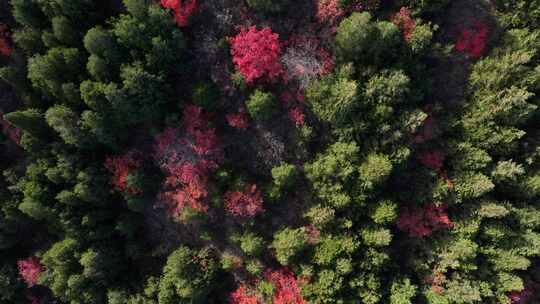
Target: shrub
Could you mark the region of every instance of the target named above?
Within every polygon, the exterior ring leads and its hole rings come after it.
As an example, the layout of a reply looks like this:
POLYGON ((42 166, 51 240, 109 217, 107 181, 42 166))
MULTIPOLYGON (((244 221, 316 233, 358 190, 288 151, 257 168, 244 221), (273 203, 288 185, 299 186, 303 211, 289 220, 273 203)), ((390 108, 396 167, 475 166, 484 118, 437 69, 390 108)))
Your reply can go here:
POLYGON ((273 286, 274 291, 272 300, 274 304, 304 304, 306 303, 302 297, 298 282, 294 274, 290 271, 286 269, 280 269, 275 271, 267 270, 264 275, 264 276, 273 286))
POLYGON ((197 0, 161 0, 160 2, 163 7, 173 10, 174 17, 176 24, 180 27, 184 27, 188 26, 189 22, 189 18, 198 10, 198 4, 197 0))
POLYGON ((256 185, 248 185, 243 192, 237 191, 230 191, 224 194, 224 202, 226 211, 232 215, 236 217, 251 218, 264 211, 263 206, 263 201, 261 193, 257 189, 256 185))
POLYGON ((272 93, 264 92, 260 90, 256 90, 249 98, 246 104, 247 110, 253 119, 257 121, 265 121, 271 118, 277 111, 277 104, 274 97, 272 93))
POLYGON ((44 269, 42 265, 37 257, 33 256, 23 260, 19 260, 17 263, 19 274, 23 279, 29 287, 31 287, 37 284, 40 276, 44 269))
POLYGON ((438 206, 432 203, 420 208, 404 208, 400 214, 397 224, 398 228, 409 233, 409 235, 416 237, 422 237, 429 236, 434 231, 444 229, 452 229, 454 225, 446 213, 447 206, 443 205, 438 206))
POLYGON ((463 29, 460 33, 455 44, 455 49, 460 52, 464 53, 474 59, 479 58, 484 52, 487 42, 489 32, 489 28, 486 24, 479 22, 475 22, 471 29, 463 29))
POLYGON ((141 190, 128 185, 128 177, 132 170, 139 168, 143 164, 137 157, 135 153, 129 153, 120 156, 113 157, 109 157, 106 159, 105 166, 113 175, 111 180, 111 184, 118 190, 122 192, 136 193, 141 190))
POLYGON ((412 37, 413 32, 416 26, 416 22, 412 18, 409 9, 406 7, 402 7, 399 12, 398 12, 392 16, 391 20, 401 31, 406 42, 410 42, 412 37))
POLYGON ((249 118, 246 113, 245 110, 241 110, 240 112, 236 113, 231 113, 226 115, 226 118, 228 125, 234 128, 241 130, 246 130, 249 126, 249 118))

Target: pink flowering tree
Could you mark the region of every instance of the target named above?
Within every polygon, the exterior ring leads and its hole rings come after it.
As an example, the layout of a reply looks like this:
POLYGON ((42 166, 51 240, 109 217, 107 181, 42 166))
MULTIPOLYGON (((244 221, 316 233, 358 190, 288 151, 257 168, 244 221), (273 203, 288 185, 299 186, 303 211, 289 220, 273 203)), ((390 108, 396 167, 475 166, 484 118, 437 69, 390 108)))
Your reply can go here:
POLYGON ((160 0, 162 7, 172 10, 174 14, 174 18, 176 23, 179 27, 186 27, 189 23, 189 19, 193 14, 197 12, 198 8, 198 4, 197 0, 160 0))
POLYGON ((242 75, 248 85, 258 80, 268 82, 276 80, 283 74, 283 68, 279 60, 281 55, 281 47, 278 34, 273 33, 271 29, 267 27, 259 30, 254 26, 247 29, 243 29, 234 37, 230 39, 232 57, 235 67, 242 75))
POLYGON ((416 26, 416 22, 412 18, 409 9, 406 7, 402 7, 399 12, 398 12, 392 16, 391 20, 401 31, 404 38, 406 42, 411 42, 412 34, 416 26))
POLYGON ((404 208, 400 214, 397 224, 399 229, 408 232, 409 235, 415 237, 423 237, 431 235, 433 231, 453 228, 453 224, 446 211, 448 206, 444 205, 440 205, 438 206, 433 203, 425 205, 423 208, 414 207, 404 208))
POLYGON ((257 189, 256 185, 249 185, 242 191, 230 191, 224 194, 224 202, 226 211, 230 214, 236 217, 247 218, 252 218, 258 214, 264 211, 263 206, 263 201, 261 193, 257 189))
POLYGON ((28 258, 23 260, 19 260, 17 263, 19 274, 29 287, 31 287, 37 284, 41 273, 45 270, 44 269, 38 258, 34 256, 28 258))
POLYGON ((459 52, 463 53, 474 59, 479 58, 484 52, 487 44, 487 40, 489 36, 489 27, 484 23, 478 21, 473 23, 472 27, 464 29, 459 33, 457 40, 455 44, 455 49, 459 52))
POLYGON ((156 136, 154 148, 155 152, 154 157, 155 161, 166 175, 165 183, 159 196, 161 205, 166 208, 171 216, 178 216, 186 206, 201 212, 205 212, 209 209, 206 200, 208 193, 208 184, 209 174, 218 167, 218 164, 222 158, 222 150, 215 129, 209 127, 209 116, 201 107, 190 105, 185 108, 183 116, 183 128, 167 128, 161 133, 156 136))

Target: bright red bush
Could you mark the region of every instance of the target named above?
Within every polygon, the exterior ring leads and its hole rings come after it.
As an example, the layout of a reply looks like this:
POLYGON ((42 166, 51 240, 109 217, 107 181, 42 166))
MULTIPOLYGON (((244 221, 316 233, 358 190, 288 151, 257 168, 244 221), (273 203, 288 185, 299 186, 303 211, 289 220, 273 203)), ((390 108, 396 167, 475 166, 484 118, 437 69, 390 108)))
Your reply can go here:
POLYGON ((445 157, 443 153, 439 151, 428 151, 430 152, 425 152, 421 154, 420 154, 418 158, 421 164, 429 168, 438 172, 440 171, 443 166, 443 164, 445 157))
POLYGON ((400 29, 405 40, 405 41, 410 42, 415 26, 416 28, 416 23, 411 17, 409 9, 406 7, 402 7, 399 12, 396 13, 391 19, 392 22, 400 29))
POLYGON ((127 178, 131 170, 138 168, 142 165, 141 161, 138 157, 136 152, 130 152, 126 154, 119 156, 108 157, 105 162, 105 166, 113 175, 111 180, 111 184, 118 190, 122 192, 139 193, 141 189, 137 189, 133 187, 129 187, 127 184, 127 178))
POLYGON ((179 27, 186 27, 189 23, 189 19, 198 9, 198 5, 197 0, 161 0, 161 5, 165 8, 171 9, 174 13, 174 17, 176 22, 179 27))
POLYGON ((260 304, 260 303, 256 294, 251 291, 244 285, 240 285, 238 289, 229 295, 229 304, 260 304))
POLYGON ((316 18, 318 22, 323 23, 335 23, 339 18, 343 16, 345 12, 341 8, 339 4, 339 0, 315 0, 316 8, 316 18))
POLYGON ((254 25, 248 29, 242 29, 235 37, 230 39, 231 47, 231 52, 236 69, 242 74, 248 84, 250 84, 257 80, 267 81, 271 81, 275 80, 282 75, 283 69, 279 60, 281 53, 281 48, 279 40, 279 35, 272 32, 270 28, 266 27, 259 31, 254 25))
POLYGON ((416 207, 406 208, 403 209, 399 217, 397 224, 398 228, 409 233, 409 235, 416 237, 422 237, 429 236, 433 231, 453 228, 453 224, 446 213, 447 205, 436 205, 432 203, 420 208, 416 207))
POLYGON ((246 130, 249 126, 249 118, 246 112, 242 109, 240 112, 236 113, 227 114, 226 117, 227 122, 231 127, 242 130, 246 130))
POLYGON ((183 110, 183 129, 167 128, 161 133, 156 136, 154 148, 155 152, 154 159, 166 175, 164 187, 159 196, 162 204, 168 211, 171 216, 178 216, 186 206, 204 213, 209 209, 206 201, 209 175, 218 165, 222 158, 222 150, 215 129, 208 127, 209 116, 201 107, 190 105, 183 110))
POLYGON ((303 300, 297 280, 294 274, 290 271, 286 269, 282 269, 275 271, 267 270, 264 275, 264 276, 274 287, 273 304, 303 304, 307 303, 303 300))
POLYGON ((19 260, 17 263, 19 274, 23 279, 29 287, 31 287, 37 284, 39 279, 40 274, 42 273, 44 269, 40 262, 38 258, 34 256, 28 258, 23 260, 19 260))
POLYGON ((489 32, 489 28, 486 24, 479 22, 475 22, 471 29, 463 29, 459 35, 455 44, 455 49, 460 52, 465 53, 472 58, 479 58, 483 53, 485 49, 487 42, 489 32))
POLYGON ((13 50, 13 44, 11 36, 11 32, 8 26, 4 24, 0 23, 0 54, 1 54, 5 56, 9 56, 12 54, 13 50))
POLYGON ((230 191, 225 193, 224 197, 225 207, 226 211, 234 216, 238 217, 242 217, 251 218, 264 211, 263 206, 263 201, 261 193, 257 189, 256 185, 255 184, 249 185, 245 188, 244 192, 236 191, 230 191))

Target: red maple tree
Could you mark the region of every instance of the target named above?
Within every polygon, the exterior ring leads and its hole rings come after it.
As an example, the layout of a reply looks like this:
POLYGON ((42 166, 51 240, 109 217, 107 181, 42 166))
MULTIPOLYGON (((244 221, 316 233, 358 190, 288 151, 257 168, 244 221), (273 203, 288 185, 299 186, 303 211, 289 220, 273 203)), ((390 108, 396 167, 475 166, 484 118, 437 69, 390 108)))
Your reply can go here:
POLYGON ((268 81, 274 81, 283 74, 283 68, 279 60, 281 53, 281 47, 278 34, 273 33, 271 29, 267 27, 259 30, 254 26, 247 29, 243 29, 234 37, 230 39, 231 49, 231 53, 233 57, 233 62, 236 68, 242 75, 248 84, 252 84, 255 80, 268 81))
POLYGON ((184 109, 183 118, 183 128, 167 128, 161 133, 156 136, 154 150, 155 150, 154 159, 165 173, 166 177, 163 189, 159 195, 160 201, 172 217, 179 215, 184 208, 189 207, 204 213, 209 209, 206 202, 209 174, 218 167, 218 164, 222 158, 222 149, 215 129, 209 127, 210 115, 199 106, 189 105, 184 109))
POLYGON ((416 26, 416 22, 412 18, 409 9, 406 7, 402 7, 399 12, 396 13, 391 19, 392 23, 394 23, 401 31, 405 41, 410 42, 411 38, 412 38, 412 34, 416 26))
POLYGON ((237 191, 230 191, 225 193, 224 197, 225 207, 226 211, 234 216, 238 217, 242 217, 251 218, 264 211, 263 206, 263 201, 261 193, 257 189, 256 185, 254 184, 252 185, 248 185, 243 192, 237 191))
POLYGON ((307 303, 303 300, 297 280, 294 274, 289 270, 285 268, 273 271, 268 269, 263 276, 274 286, 273 303, 276 304, 303 304, 307 303))
POLYGON ((434 203, 430 203, 421 208, 416 207, 404 208, 400 214, 397 224, 398 228, 409 233, 409 235, 416 237, 422 237, 429 236, 433 231, 445 229, 453 229, 453 224, 446 212, 448 206, 444 205, 435 205, 434 203))
POLYGON ((246 285, 240 285, 237 290, 236 290, 229 295, 229 304, 260 304, 260 302, 256 294, 245 286, 246 285))
POLYGON ((123 155, 108 157, 105 162, 105 166, 113 175, 111 180, 111 184, 118 190, 122 192, 126 192, 134 194, 140 192, 140 189, 133 187, 127 186, 127 178, 129 175, 131 170, 138 168, 142 165, 142 161, 139 158, 137 152, 129 152, 123 155))
POLYGON ((26 259, 17 261, 17 263, 19 274, 29 287, 31 287, 37 284, 40 276, 44 269, 38 258, 33 256, 26 259))
POLYGON ((455 44, 455 49, 460 52, 465 53, 473 59, 478 58, 482 55, 486 47, 489 33, 489 28, 486 24, 477 21, 473 24, 471 28, 467 29, 463 29, 459 34, 457 40, 455 44))
POLYGON ((4 55, 5 56, 9 56, 12 54, 13 50, 13 44, 11 36, 11 32, 8 26, 2 23, 0 23, 0 54, 4 55))
POLYGON ((316 10, 316 18, 318 22, 323 23, 334 23, 341 17, 346 13, 340 8, 339 0, 315 0, 316 10))
POLYGON ((193 14, 197 12, 198 8, 198 4, 197 0, 161 0, 161 5, 165 8, 173 10, 174 16, 176 22, 179 27, 186 27, 189 23, 189 19, 193 14))

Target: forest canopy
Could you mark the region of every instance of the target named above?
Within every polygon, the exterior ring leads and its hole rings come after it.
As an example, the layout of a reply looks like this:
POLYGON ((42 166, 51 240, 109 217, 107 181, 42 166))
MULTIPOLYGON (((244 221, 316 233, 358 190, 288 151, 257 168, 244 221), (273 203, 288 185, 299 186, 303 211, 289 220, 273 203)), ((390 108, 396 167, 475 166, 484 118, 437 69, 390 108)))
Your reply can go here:
POLYGON ((540 1, 536 0, 299 0, 6 0, 0 6, 0 304, 170 304, 187 303, 262 304, 540 304, 540 42, 540 1))

